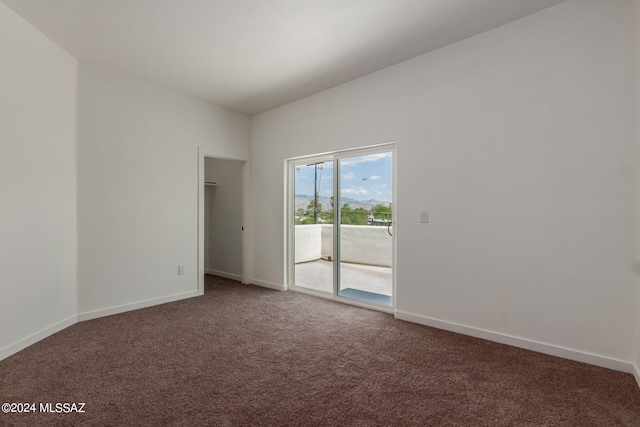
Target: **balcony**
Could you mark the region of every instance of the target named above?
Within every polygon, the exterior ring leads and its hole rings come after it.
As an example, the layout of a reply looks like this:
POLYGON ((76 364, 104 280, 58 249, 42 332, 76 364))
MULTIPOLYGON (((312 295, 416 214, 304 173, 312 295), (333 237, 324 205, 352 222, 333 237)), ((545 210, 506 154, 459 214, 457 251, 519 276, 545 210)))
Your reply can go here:
MULTIPOLYGON (((392 239, 385 226, 340 225, 340 287, 341 293, 365 296, 369 294, 369 300, 387 305, 392 293, 392 239), (382 296, 375 299, 375 295, 382 296)), ((296 286, 333 293, 333 225, 329 224, 295 225, 295 280, 296 286)))

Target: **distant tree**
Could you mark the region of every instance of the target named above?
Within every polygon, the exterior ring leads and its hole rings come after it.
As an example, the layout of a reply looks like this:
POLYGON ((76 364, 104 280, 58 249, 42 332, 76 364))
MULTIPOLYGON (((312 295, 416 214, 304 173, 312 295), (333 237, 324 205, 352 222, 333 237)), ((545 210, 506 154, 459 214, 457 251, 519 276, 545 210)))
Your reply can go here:
MULTIPOLYGON (((314 224, 315 203, 312 199, 308 205, 306 210, 299 208, 295 211, 295 225, 299 225, 314 224)), ((331 221, 329 221, 325 218, 322 218, 325 216, 322 210, 322 203, 318 202, 318 218, 320 223, 332 222, 333 215, 331 213, 331 221)))
POLYGON ((313 213, 308 210, 309 209, 305 210, 301 208, 298 208, 295 213, 295 225, 298 225, 313 224, 313 213))
MULTIPOLYGON (((371 214, 375 219, 392 220, 392 210, 391 205, 387 206, 380 204, 376 205, 369 211, 361 207, 352 209, 348 203, 344 203, 340 210, 341 224, 350 225, 368 225, 371 214)), ((327 224, 333 223, 334 217, 333 209, 334 203, 333 195, 329 201, 331 207, 325 211, 322 210, 323 206, 319 201, 316 208, 315 200, 310 201, 306 209, 300 208, 296 209, 295 214, 295 225, 314 224, 314 214, 317 210, 318 223, 327 224)))
POLYGON ((327 224, 328 223, 333 223, 333 220, 334 216, 333 211, 324 211, 319 213, 319 222, 327 224))
MULTIPOLYGON (((312 213, 314 212, 316 208, 315 204, 315 200, 311 200, 308 205, 306 210, 312 213)), ((318 213, 322 211, 322 203, 320 202, 318 202, 317 209, 318 213)))
POLYGON ((371 211, 372 214, 375 219, 392 220, 392 207, 390 203, 388 207, 382 204, 378 204, 373 207, 371 211))
POLYGON ((352 225, 368 225, 367 219, 369 212, 362 208, 351 209, 349 205, 346 202, 341 209, 341 224, 352 225))
POLYGON ((311 200, 307 208, 307 212, 308 211, 311 218, 311 223, 315 223, 316 215, 317 212, 317 218, 320 219, 319 215, 322 211, 322 203, 318 201, 316 207, 316 202, 315 200, 311 200))

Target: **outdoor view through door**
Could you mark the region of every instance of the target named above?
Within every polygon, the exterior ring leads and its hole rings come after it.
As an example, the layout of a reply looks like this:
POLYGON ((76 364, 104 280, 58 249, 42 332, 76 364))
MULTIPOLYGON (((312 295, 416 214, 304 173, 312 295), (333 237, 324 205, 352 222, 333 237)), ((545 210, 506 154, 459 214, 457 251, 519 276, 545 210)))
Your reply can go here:
POLYGON ((290 163, 289 172, 292 176, 293 196, 289 205, 292 209, 290 229, 294 231, 289 239, 293 265, 290 269, 290 284, 293 289, 330 294, 337 299, 346 298, 364 303, 390 307, 393 303, 393 191, 393 152, 387 146, 386 151, 370 151, 337 153, 330 156, 311 157, 290 163))

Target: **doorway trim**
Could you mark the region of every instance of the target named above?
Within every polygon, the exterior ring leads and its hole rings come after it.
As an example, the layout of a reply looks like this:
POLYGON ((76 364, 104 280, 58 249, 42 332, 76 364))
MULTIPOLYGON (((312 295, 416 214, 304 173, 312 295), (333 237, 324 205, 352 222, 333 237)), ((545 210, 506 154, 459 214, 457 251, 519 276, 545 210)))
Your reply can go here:
POLYGON ((241 283, 247 284, 247 258, 248 236, 247 230, 249 206, 249 182, 250 162, 246 157, 233 153, 225 152, 204 147, 198 147, 198 191, 197 238, 198 242, 197 253, 197 264, 198 278, 197 289, 198 295, 204 295, 204 247, 205 235, 204 237, 205 199, 205 158, 213 158, 221 160, 241 161, 243 167, 242 176, 243 181, 242 190, 243 231, 242 234, 242 260, 241 283))

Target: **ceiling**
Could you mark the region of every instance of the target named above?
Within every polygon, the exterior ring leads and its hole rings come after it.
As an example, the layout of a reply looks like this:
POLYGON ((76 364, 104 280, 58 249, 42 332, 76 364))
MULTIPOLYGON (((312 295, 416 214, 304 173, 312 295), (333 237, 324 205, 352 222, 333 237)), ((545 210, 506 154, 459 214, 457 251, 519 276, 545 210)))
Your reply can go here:
POLYGON ((79 60, 99 65, 176 90, 249 115, 260 113, 510 22, 565 0, 1 0, 35 27, 79 60))

